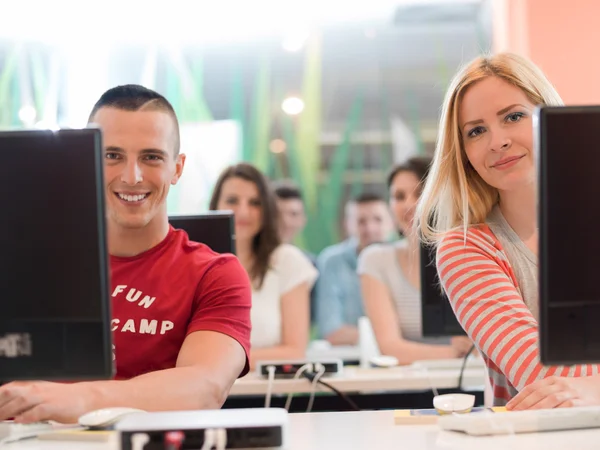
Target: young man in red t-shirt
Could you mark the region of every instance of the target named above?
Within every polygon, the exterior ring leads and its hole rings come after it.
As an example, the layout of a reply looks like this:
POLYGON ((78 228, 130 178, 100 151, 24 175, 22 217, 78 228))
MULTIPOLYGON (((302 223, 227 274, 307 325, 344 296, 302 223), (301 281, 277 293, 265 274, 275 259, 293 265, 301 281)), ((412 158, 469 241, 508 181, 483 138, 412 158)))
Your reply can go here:
POLYGON ((233 255, 218 255, 202 244, 190 242, 186 233, 169 227, 166 204, 168 189, 180 179, 186 156, 179 153, 179 129, 175 113, 167 100, 155 92, 136 85, 115 87, 103 94, 90 115, 90 121, 102 127, 105 150, 105 176, 108 242, 111 270, 114 352, 116 367, 115 380, 73 383, 17 382, 0 387, 0 420, 13 416, 17 421, 28 422, 48 419, 73 423, 83 413, 104 407, 123 406, 152 410, 207 409, 221 407, 235 378, 248 372, 250 329, 251 286, 245 271, 233 255))

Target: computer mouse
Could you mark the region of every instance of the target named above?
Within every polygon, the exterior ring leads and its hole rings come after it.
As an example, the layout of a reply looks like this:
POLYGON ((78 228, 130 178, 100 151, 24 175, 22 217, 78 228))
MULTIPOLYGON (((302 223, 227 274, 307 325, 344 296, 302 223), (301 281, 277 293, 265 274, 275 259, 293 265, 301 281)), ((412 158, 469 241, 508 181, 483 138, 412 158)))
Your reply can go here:
POLYGON ((396 366, 400 363, 397 358, 393 356, 382 355, 378 355, 373 357, 369 359, 370 364, 375 367, 387 368, 396 366))
POLYGON ((433 406, 439 414, 466 413, 470 412, 474 405, 475 401, 475 396, 470 394, 455 393, 453 394, 436 395, 433 400, 433 406))
POLYGON ((111 427, 121 419, 127 415, 135 413, 146 412, 140 409, 124 407, 115 407, 113 408, 105 408, 89 412, 79 417, 78 421, 79 425, 92 429, 106 429, 111 427))

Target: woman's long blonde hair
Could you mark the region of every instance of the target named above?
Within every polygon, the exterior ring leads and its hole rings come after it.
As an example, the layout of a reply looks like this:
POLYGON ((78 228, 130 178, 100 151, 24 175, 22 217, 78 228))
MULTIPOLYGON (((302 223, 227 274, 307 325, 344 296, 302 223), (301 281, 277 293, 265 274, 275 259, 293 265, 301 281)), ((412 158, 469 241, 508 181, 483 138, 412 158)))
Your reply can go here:
POLYGON ((416 225, 422 239, 428 243, 438 243, 448 231, 462 226, 466 232, 468 226, 483 223, 499 198, 497 189, 487 184, 468 162, 458 122, 458 115, 460 103, 467 89, 484 78, 495 76, 521 89, 534 105, 548 105, 555 106, 564 104, 559 95, 540 69, 527 59, 511 53, 501 53, 491 56, 481 56, 469 63, 456 74, 448 89, 443 104, 436 148, 430 172, 416 210, 416 225))

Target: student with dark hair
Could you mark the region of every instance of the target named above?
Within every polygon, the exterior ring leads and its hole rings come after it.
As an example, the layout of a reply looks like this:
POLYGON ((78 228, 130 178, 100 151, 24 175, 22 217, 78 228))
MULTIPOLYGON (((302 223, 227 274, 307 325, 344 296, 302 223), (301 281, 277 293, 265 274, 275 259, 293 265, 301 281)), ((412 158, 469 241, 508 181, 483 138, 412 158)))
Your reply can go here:
POLYGON ((273 185, 277 208, 279 213, 278 220, 278 224, 279 236, 283 243, 293 244, 296 237, 301 233, 305 226, 307 220, 304 203, 300 189, 293 184, 285 182, 278 182, 273 185))
POLYGON ((390 243, 374 245, 361 254, 358 264, 365 310, 369 318, 381 353, 396 357, 401 364, 410 364, 416 360, 429 359, 452 358, 462 356, 470 350, 471 343, 467 338, 459 337, 448 339, 423 339, 422 334, 420 282, 420 246, 418 237, 414 230, 413 221, 415 206, 428 173, 431 159, 426 157, 414 157, 392 169, 387 180, 389 195, 389 206, 396 226, 403 239, 390 243))
POLYGON ((391 230, 391 223, 384 198, 379 195, 371 193, 363 193, 347 203, 345 210, 345 225, 349 238, 344 241, 323 250, 317 260, 317 267, 320 275, 315 288, 316 320, 319 336, 334 345, 356 345, 358 341, 358 320, 364 313, 359 280, 356 272, 358 256, 368 245, 386 240, 391 230))
POLYGON ((216 409, 223 404, 235 379, 248 371, 251 293, 249 280, 238 260, 233 255, 218 255, 204 245, 190 241, 186 233, 169 227, 166 200, 170 186, 177 183, 183 171, 186 156, 179 153, 179 127, 173 108, 162 95, 138 85, 127 85, 113 88, 104 93, 94 107, 89 120, 101 126, 105 153, 104 181, 107 210, 107 232, 111 271, 114 350, 116 373, 115 380, 73 383, 17 382, 0 387, 0 420, 13 417, 20 422, 47 420, 70 423, 86 412, 107 407, 131 407, 147 410, 216 409))
POLYGON ((317 271, 305 255, 297 247, 281 243, 277 228, 277 209, 274 195, 265 176, 255 167, 245 162, 224 169, 217 181, 210 202, 210 210, 233 210, 235 218, 236 248, 239 259, 249 276, 252 284, 252 305, 251 316, 253 328, 251 338, 252 349, 250 359, 252 368, 259 360, 291 359, 304 357, 308 343, 310 323, 309 294, 317 275, 317 271))

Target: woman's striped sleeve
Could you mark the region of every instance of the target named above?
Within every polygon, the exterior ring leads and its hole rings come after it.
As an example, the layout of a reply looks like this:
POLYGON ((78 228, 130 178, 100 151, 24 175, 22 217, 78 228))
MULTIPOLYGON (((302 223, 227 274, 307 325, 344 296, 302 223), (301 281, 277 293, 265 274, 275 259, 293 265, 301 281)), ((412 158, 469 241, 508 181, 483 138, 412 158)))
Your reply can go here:
POLYGON ((512 385, 519 391, 535 380, 555 375, 560 376, 583 374, 591 375, 599 372, 597 365, 587 365, 567 367, 559 366, 547 367, 540 365, 538 349, 538 327, 537 322, 527 307, 516 287, 510 266, 495 243, 494 239, 483 229, 469 229, 465 242, 464 234, 460 231, 452 232, 445 236, 437 251, 437 267, 441 282, 459 321, 471 339, 477 346, 501 371, 512 385))

